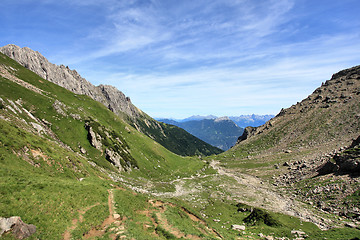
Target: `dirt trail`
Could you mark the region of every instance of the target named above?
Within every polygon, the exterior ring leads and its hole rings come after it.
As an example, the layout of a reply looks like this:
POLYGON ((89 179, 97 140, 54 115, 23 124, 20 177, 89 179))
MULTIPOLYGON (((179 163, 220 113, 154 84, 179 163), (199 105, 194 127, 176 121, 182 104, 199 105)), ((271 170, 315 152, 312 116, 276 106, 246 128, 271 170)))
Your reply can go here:
MULTIPOLYGON (((125 226, 124 228, 123 222, 124 218, 121 218, 119 214, 116 213, 114 206, 115 202, 114 201, 113 189, 108 189, 108 198, 109 216, 102 222, 101 226, 92 228, 91 230, 84 235, 84 239, 88 239, 101 236, 105 234, 106 230, 111 226, 109 225, 115 225, 109 230, 115 233, 110 235, 110 239, 120 239, 126 237, 124 234, 125 226)), ((87 211, 101 203, 97 203, 79 212, 79 219, 72 219, 72 224, 66 231, 63 235, 63 240, 71 240, 71 231, 75 230, 79 222, 83 222, 83 216, 87 211)))
POLYGON ((63 239, 66 240, 70 240, 71 238, 71 231, 75 230, 77 226, 78 222, 82 222, 83 220, 83 216, 87 211, 96 206, 100 204, 101 203, 97 203, 95 204, 90 206, 82 210, 79 210, 79 218, 76 218, 72 220, 72 225, 69 227, 68 228, 63 235, 63 239))
POLYGON ((84 235, 84 239, 88 239, 96 237, 99 237, 105 234, 106 230, 111 226, 109 225, 115 225, 109 230, 116 233, 112 235, 111 233, 110 238, 114 240, 126 237, 124 233, 125 228, 123 222, 124 219, 121 218, 119 214, 116 213, 114 206, 115 205, 113 193, 114 189, 109 189, 108 192, 108 199, 109 215, 104 221, 101 225, 100 228, 94 228, 84 235))
POLYGON ((243 202, 252 206, 264 208, 271 211, 278 212, 292 216, 298 217, 303 220, 312 222, 322 229, 328 229, 330 226, 324 221, 319 219, 316 215, 305 208, 298 202, 285 195, 281 195, 273 190, 272 186, 258 178, 250 175, 237 172, 221 167, 219 162, 213 160, 210 164, 218 173, 219 175, 223 175, 234 179, 238 183, 237 187, 230 183, 226 183, 230 186, 226 186, 231 193, 233 198, 243 202))
MULTIPOLYGON (((191 239, 195 240, 202 239, 201 237, 195 235, 189 234, 185 234, 178 229, 171 225, 166 218, 165 214, 164 214, 168 206, 169 207, 176 207, 176 205, 171 203, 167 203, 157 200, 150 200, 149 202, 152 206, 157 208, 158 209, 155 213, 156 216, 158 221, 155 221, 153 218, 152 221, 156 227, 159 225, 164 229, 172 234, 176 237, 179 238, 191 239)), ((222 238, 222 236, 215 230, 208 227, 205 221, 204 221, 193 214, 188 210, 182 207, 180 209, 189 216, 190 219, 195 222, 198 222, 204 225, 207 231, 203 230, 205 229, 198 228, 198 230, 202 232, 203 234, 208 235, 209 233, 214 235, 220 238, 222 238)))

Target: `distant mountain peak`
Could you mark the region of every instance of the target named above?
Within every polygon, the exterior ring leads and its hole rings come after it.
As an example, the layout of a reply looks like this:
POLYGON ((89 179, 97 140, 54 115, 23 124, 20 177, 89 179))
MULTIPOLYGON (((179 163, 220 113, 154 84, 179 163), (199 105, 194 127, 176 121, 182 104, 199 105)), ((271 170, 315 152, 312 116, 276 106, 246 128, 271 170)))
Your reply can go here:
POLYGON ((225 116, 221 117, 219 117, 215 119, 215 122, 226 121, 231 121, 231 119, 229 117, 225 116))

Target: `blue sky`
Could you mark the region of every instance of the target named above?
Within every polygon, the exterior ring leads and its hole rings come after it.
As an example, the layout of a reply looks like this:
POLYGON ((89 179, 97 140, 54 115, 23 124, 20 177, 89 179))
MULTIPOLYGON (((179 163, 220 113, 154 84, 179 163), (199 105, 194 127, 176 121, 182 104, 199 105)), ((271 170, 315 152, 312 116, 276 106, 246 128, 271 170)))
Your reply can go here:
POLYGON ((66 65, 78 71, 81 75, 94 84, 108 84, 113 85, 130 97, 135 105, 153 117, 164 117, 183 118, 193 115, 237 116, 244 114, 277 114, 281 108, 289 107, 310 94, 334 73, 340 70, 360 64, 360 0, 208 0, 146 0, 142 1, 124 0, 2 0, 0 11, 0 45, 13 44, 39 51, 53 63, 66 65))

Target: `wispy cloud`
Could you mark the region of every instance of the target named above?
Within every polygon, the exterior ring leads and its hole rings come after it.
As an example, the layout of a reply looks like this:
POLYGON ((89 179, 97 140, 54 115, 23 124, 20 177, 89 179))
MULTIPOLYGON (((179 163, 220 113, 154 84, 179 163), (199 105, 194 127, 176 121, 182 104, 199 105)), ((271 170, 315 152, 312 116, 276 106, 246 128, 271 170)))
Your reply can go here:
POLYGON ((18 33, 23 42, 27 41, 41 46, 49 53, 48 58, 56 63, 62 63, 76 69, 93 83, 113 84, 130 97, 136 105, 153 116, 176 117, 185 117, 192 114, 240 115, 246 113, 276 113, 282 108, 299 101, 310 93, 333 73, 344 68, 360 63, 360 22, 356 17, 360 3, 356 0, 330 1, 325 2, 309 0, 265 0, 261 1, 247 0, 187 0, 177 1, 155 0, 102 1, 90 0, 24 0, 20 2, 36 7, 36 12, 24 11, 25 16, 16 14, 19 8, 17 1, 5 0, 4 8, 0 8, 0 21, 14 22, 18 25, 4 24, 2 39, 10 39, 18 33), (21 26, 26 19, 32 19, 28 24, 31 30, 25 33, 12 26, 21 26), (15 16, 9 17, 12 10, 15 16))

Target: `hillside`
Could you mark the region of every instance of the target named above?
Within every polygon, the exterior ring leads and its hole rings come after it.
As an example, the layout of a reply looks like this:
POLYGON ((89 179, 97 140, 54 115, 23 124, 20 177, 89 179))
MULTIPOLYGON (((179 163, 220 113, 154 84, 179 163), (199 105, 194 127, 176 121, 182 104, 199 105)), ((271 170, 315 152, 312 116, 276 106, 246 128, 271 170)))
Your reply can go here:
POLYGON ((58 66, 49 62, 45 57, 38 52, 26 47, 22 48, 15 45, 10 44, 0 48, 0 52, 15 60, 22 65, 35 73, 44 79, 48 80, 77 94, 85 95, 101 103, 119 116, 139 131, 145 134, 176 154, 185 156, 218 154, 223 151, 200 140, 183 130, 175 127, 160 123, 152 118, 132 104, 130 98, 125 96, 124 94, 113 86, 105 85, 95 86, 79 75, 76 70, 72 70, 68 67, 63 65, 58 66))
POLYGON ((305 202, 308 209, 318 209, 323 212, 334 214, 334 218, 345 219, 350 219, 355 222, 360 220, 359 201, 360 180, 357 165, 359 161, 358 144, 355 140, 360 134, 360 65, 339 72, 333 75, 331 79, 324 83, 305 99, 287 109, 282 109, 278 115, 263 125, 257 128, 247 127, 235 146, 230 150, 217 158, 221 161, 222 166, 233 171, 254 175, 272 184, 284 194, 290 194, 297 200, 305 202))
MULTIPOLYGON (((292 239, 303 236, 312 239, 352 239, 359 236, 360 231, 344 225, 354 226, 349 217, 334 218, 334 214, 304 205, 298 194, 299 201, 295 200, 292 192, 283 191, 280 183, 268 181, 261 165, 256 166, 257 173, 251 164, 247 163, 238 169, 228 163, 238 163, 240 154, 249 155, 238 151, 241 143, 234 149, 219 155, 201 159, 176 155, 133 127, 121 117, 115 114, 102 104, 85 95, 76 94, 40 77, 4 55, 0 54, 0 228, 1 239, 21 239, 19 228, 29 227, 31 231, 29 239, 161 239, 292 239), (22 221, 4 230, 4 225, 14 219, 18 215, 22 221)), ((359 143, 355 143, 345 150, 348 157, 357 151, 359 143)), ((278 169, 265 165, 265 169, 274 174, 278 169)), ((349 203, 358 203, 356 193, 349 203)), ((286 153, 278 162, 285 161, 286 153)), ((257 156, 253 153, 250 158, 257 156)))
POLYGON ((232 121, 229 118, 226 117, 222 118, 209 119, 195 120, 185 120, 178 122, 174 120, 164 119, 160 119, 157 121, 163 122, 177 126, 185 130, 191 134, 208 143, 225 151, 231 148, 236 142, 239 136, 241 136, 243 132, 243 129, 239 127, 232 121))

